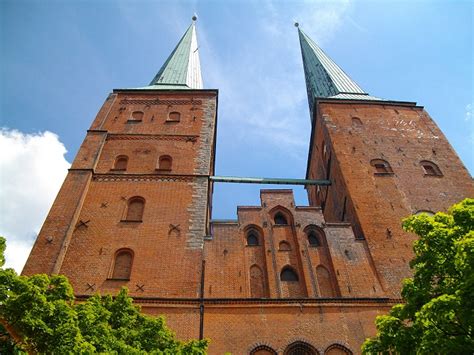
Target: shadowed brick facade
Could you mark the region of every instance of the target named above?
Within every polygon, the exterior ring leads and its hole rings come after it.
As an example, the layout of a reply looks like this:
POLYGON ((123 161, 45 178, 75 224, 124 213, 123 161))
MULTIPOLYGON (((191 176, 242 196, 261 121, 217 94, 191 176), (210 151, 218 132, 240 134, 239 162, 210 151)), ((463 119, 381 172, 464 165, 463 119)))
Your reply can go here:
POLYGON ((412 257, 411 245, 415 237, 401 230, 401 219, 415 212, 446 210, 449 206, 474 192, 471 177, 437 126, 423 109, 414 103, 383 100, 366 94, 299 29, 299 33, 311 112, 312 130, 306 179, 329 179, 329 187, 307 185, 310 206, 295 206, 292 190, 260 190, 260 206, 238 206, 236 221, 211 221, 212 196, 217 118, 217 90, 202 89, 196 33, 194 22, 150 85, 142 88, 114 90, 106 100, 89 130, 42 228, 23 271, 27 275, 38 273, 63 274, 69 277, 79 301, 97 292, 114 294, 125 285, 145 313, 166 316, 168 324, 182 339, 205 337, 211 339, 209 354, 357 354, 364 339, 375 334, 374 319, 399 301, 401 280, 411 274, 407 263, 412 257))

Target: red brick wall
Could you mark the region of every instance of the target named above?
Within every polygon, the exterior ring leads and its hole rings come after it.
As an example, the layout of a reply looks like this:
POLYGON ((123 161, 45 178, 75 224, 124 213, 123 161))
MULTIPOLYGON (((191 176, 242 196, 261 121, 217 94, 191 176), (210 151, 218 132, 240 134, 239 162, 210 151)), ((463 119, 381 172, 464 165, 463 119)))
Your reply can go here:
POLYGON ((402 231, 401 222, 403 218, 419 210, 443 211, 454 203, 474 194, 473 184, 471 177, 442 133, 426 112, 422 108, 414 106, 321 102, 317 114, 308 176, 315 178, 326 178, 328 173, 326 168, 330 156, 331 164, 329 174, 333 186, 322 189, 318 198, 314 186, 309 189, 310 202, 314 205, 323 205, 325 218, 330 222, 339 222, 342 218, 345 198, 346 204, 344 220, 352 223, 357 236, 366 238, 372 261, 371 265, 387 293, 398 298, 401 280, 410 275, 408 262, 412 257, 411 245, 415 237, 402 231), (382 176, 374 175, 374 169, 370 164, 371 159, 383 159, 389 162, 393 170, 393 174, 382 176), (420 160, 430 160, 437 164, 443 173, 442 177, 425 176, 420 160), (327 158, 324 162, 322 149, 323 140, 326 144, 327 158), (358 117, 363 125, 353 125, 352 117, 358 117))

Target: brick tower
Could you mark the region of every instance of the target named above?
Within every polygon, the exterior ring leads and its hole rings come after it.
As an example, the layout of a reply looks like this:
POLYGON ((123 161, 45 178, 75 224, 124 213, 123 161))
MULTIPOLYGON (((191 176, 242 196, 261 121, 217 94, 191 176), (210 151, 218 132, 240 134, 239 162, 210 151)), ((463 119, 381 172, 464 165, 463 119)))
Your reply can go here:
POLYGON ((238 206, 236 220, 211 220, 212 181, 220 181, 214 174, 217 91, 202 88, 195 26, 194 21, 148 87, 113 90, 92 124, 45 222, 23 271, 27 275, 38 273, 64 274, 69 277, 79 301, 97 292, 114 294, 125 285, 144 312, 154 315, 165 314, 168 323, 181 339, 204 337, 211 339, 209 354, 294 355, 344 355, 359 353, 362 341, 375 334, 374 318, 399 302, 400 281, 410 275, 411 246, 414 237, 401 230, 401 219, 413 213, 443 210, 452 204, 474 193, 472 179, 439 129, 424 110, 415 103, 385 100, 367 94, 353 81, 298 27, 310 108, 312 128, 306 180, 310 206, 296 206, 291 190, 261 190, 259 206, 238 206))
POLYGON ((368 95, 334 63, 302 30, 298 29, 303 60, 311 117, 312 129, 307 172, 307 178, 326 178, 332 181, 331 187, 312 187, 308 189, 310 205, 321 205, 327 222, 351 222, 357 239, 365 242, 370 253, 372 266, 379 281, 387 295, 398 297, 402 280, 410 275, 408 262, 412 257, 412 244, 414 236, 404 232, 401 227, 401 219, 414 213, 443 211, 453 204, 474 194, 472 178, 443 134, 425 110, 415 103, 386 100, 368 95))
POLYGON ((106 100, 92 124, 42 228, 23 271, 27 275, 38 273, 63 274, 69 278, 77 295, 92 292, 115 292, 122 286, 127 286, 133 295, 161 297, 198 297, 203 243, 210 214, 210 188, 207 177, 214 172, 215 130, 217 98, 217 90, 203 90, 194 20, 174 50, 148 87, 114 90, 106 100))

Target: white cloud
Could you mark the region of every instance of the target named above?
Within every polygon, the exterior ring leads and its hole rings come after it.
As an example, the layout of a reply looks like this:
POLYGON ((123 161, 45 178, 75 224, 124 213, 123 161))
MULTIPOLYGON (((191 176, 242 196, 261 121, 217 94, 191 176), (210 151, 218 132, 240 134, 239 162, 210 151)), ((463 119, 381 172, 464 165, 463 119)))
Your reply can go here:
POLYGON ((16 130, 0 129, 0 235, 7 237, 6 267, 11 267, 20 273, 27 258, 32 245, 40 228, 66 175, 70 165, 64 157, 66 150, 56 134, 47 131, 42 133, 34 134, 25 134, 16 130))

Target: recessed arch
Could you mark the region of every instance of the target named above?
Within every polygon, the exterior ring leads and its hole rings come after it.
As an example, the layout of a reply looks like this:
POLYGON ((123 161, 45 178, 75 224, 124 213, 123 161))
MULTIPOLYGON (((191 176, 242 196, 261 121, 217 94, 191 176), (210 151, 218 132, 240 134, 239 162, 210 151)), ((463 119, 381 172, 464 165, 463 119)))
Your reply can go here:
POLYGON ((144 116, 144 112, 142 111, 136 110, 131 113, 131 116, 129 120, 134 121, 142 121, 144 116))
POLYGON ((316 275, 317 281, 319 288, 320 297, 334 297, 335 295, 334 289, 329 270, 324 266, 319 264, 316 268, 316 275))
POLYGON ((246 238, 247 242, 247 246, 259 246, 260 243, 259 242, 258 234, 253 230, 252 230, 248 232, 246 238))
POLYGON ((180 121, 181 113, 176 111, 173 111, 168 114, 167 122, 178 122, 180 121))
POLYGON ((143 217, 144 210, 145 204, 145 200, 143 197, 139 196, 134 196, 129 199, 127 203, 126 220, 127 221, 141 222, 143 217))
POLYGON ((261 267, 255 264, 250 267, 249 271, 250 279, 250 293, 252 298, 263 298, 267 296, 267 290, 266 279, 263 271, 261 267))
POLYGON ((116 251, 114 257, 113 266, 111 274, 111 279, 122 280, 130 280, 131 271, 133 263, 134 253, 131 249, 123 248, 116 251))
POLYGON ((352 116, 351 122, 352 126, 358 128, 358 127, 362 127, 363 125, 363 124, 360 118, 355 116, 353 118, 352 116))
POLYGON ((292 215, 290 211, 284 207, 279 205, 279 206, 274 207, 269 213, 274 222, 274 225, 280 225, 282 226, 289 225, 293 224, 293 220, 292 215))
POLYGON ((255 347, 250 351, 250 355, 277 355, 277 353, 274 349, 267 345, 259 345, 255 347))
POLYGON ((284 355, 319 355, 319 351, 309 343, 302 341, 296 341, 287 346, 287 347, 284 352, 284 355))
POLYGON ((282 251, 291 251, 292 249, 290 243, 286 241, 281 241, 279 244, 279 249, 277 250, 282 251))
POLYGON ((318 226, 314 225, 309 225, 304 229, 304 233, 306 234, 309 246, 314 247, 320 247, 324 245, 325 238, 325 234, 323 230, 318 226))
POLYGON ((353 353, 350 349, 343 345, 335 343, 336 344, 331 344, 331 345, 327 347, 324 353, 326 355, 352 355, 353 353))
POLYGON ((290 266, 287 266, 283 267, 281 272, 280 275, 280 279, 281 281, 290 282, 298 282, 299 280, 298 274, 297 273, 294 268, 293 268, 290 266))
POLYGON ((259 226, 252 224, 248 225, 244 228, 244 230, 245 242, 247 246, 258 246, 263 245, 263 231, 259 226))
POLYGON ((126 155, 119 155, 115 158, 113 170, 121 171, 125 171, 127 170, 128 160, 128 156, 126 155))
POLYGON ((172 157, 168 155, 161 155, 159 158, 158 166, 158 170, 163 171, 171 171, 172 169, 172 157))

